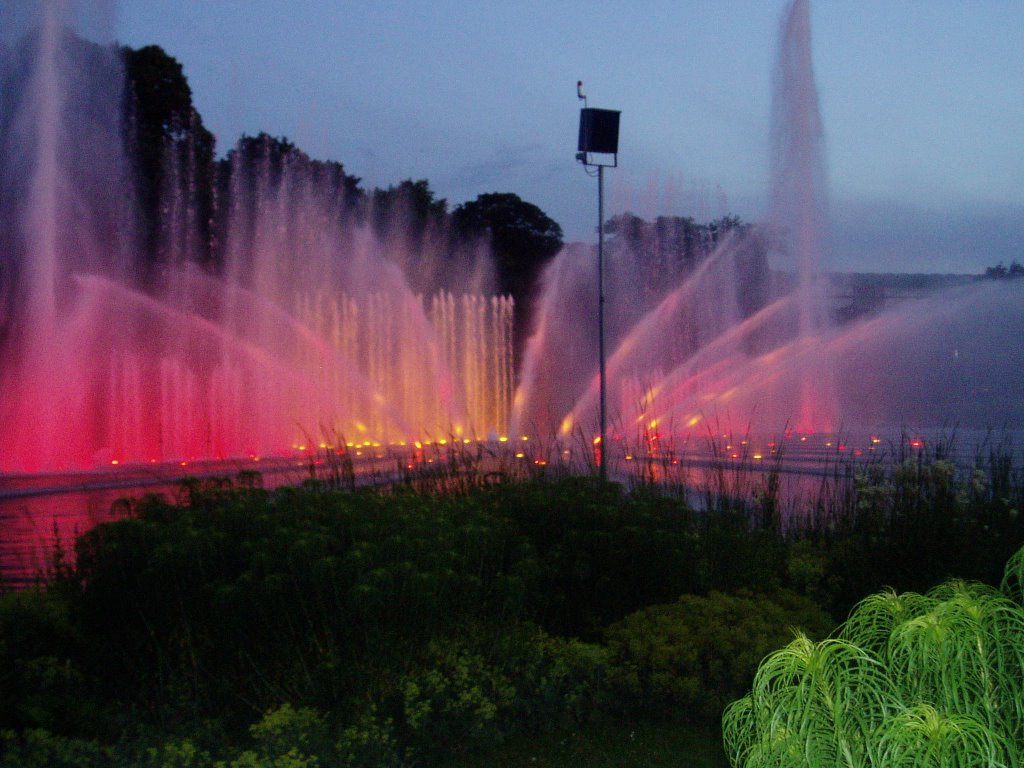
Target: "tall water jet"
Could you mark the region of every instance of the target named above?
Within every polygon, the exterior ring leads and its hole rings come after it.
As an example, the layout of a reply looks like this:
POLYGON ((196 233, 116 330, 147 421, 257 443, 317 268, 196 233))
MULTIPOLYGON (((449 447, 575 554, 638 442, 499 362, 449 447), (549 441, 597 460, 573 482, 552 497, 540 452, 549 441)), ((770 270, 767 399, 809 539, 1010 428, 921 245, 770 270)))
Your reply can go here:
POLYGON ((73 449, 68 444, 90 430, 90 415, 84 406, 92 383, 78 362, 90 352, 91 340, 81 335, 81 308, 70 276, 81 269, 103 274, 122 260, 122 243, 130 237, 132 224, 123 207, 123 191, 129 183, 121 142, 118 108, 121 102, 121 65, 113 47, 92 46, 71 35, 65 25, 71 14, 70 2, 38 3, 38 17, 8 51, 2 66, 0 121, 0 221, 3 267, 0 271, 0 292, 8 297, 0 319, 3 395, 0 410, 6 444, 20 446, 30 468, 60 464, 73 449))
MULTIPOLYGON (((689 219, 662 217, 650 225, 627 213, 612 220, 609 296, 612 348, 609 378, 614 423, 624 438, 673 422, 676 428, 688 428, 711 419, 728 419, 743 429, 753 419, 817 431, 834 427, 835 404, 826 364, 817 349, 827 332, 823 267, 828 237, 822 129, 811 60, 808 0, 793 0, 782 19, 773 101, 771 206, 766 227, 738 227, 731 218, 701 228, 689 219), (797 289, 769 310, 769 257, 775 270, 793 275, 797 289), (753 362, 767 355, 785 356, 793 369, 784 378, 753 362)), ((569 332, 556 318, 568 304, 575 308, 576 323, 588 316, 577 293, 589 266, 578 253, 566 251, 549 271, 546 282, 548 293, 540 304, 548 313, 530 344, 512 421, 521 430, 537 429, 544 421, 562 433, 592 429, 594 375, 590 367, 583 376, 560 365, 561 350, 593 343, 568 337, 590 335, 579 327, 569 332)))
MULTIPOLYGON (((632 446, 667 434, 707 433, 710 424, 740 432, 833 431, 837 428, 889 432, 902 428, 985 427, 1020 429, 1024 424, 1024 405, 1012 380, 1024 366, 1024 347, 1019 343, 1024 285, 964 284, 918 301, 893 301, 861 317, 831 323, 837 299, 827 294, 828 218, 822 122, 812 67, 809 0, 792 0, 782 18, 773 93, 771 145, 771 202, 765 224, 739 228, 727 220, 702 227, 684 217, 660 217, 652 223, 624 213, 605 223, 609 236, 609 401, 613 438, 632 446)), ((545 274, 535 333, 530 340, 513 411, 514 430, 590 438, 596 431, 596 342, 592 330, 594 257, 586 245, 565 248, 545 274)))
POLYGON ((58 76, 58 43, 63 21, 59 16, 61 4, 54 3, 46 7, 37 43, 39 50, 36 67, 30 78, 29 90, 34 108, 26 114, 26 130, 36 136, 24 224, 22 235, 27 245, 24 264, 29 310, 33 320, 25 330, 24 357, 19 361, 21 386, 32 394, 22 401, 16 424, 20 430, 32 429, 24 438, 37 441, 37 452, 46 463, 52 459, 56 433, 55 417, 60 401, 52 372, 59 369, 57 335, 57 269, 58 147, 62 126, 60 119, 62 96, 58 76))
MULTIPOLYGON (((823 131, 812 61, 809 0, 793 0, 783 16, 773 92, 771 135, 771 165, 772 195, 769 219, 777 234, 781 268, 795 273, 798 314, 796 336, 801 345, 812 345, 828 325, 825 294, 828 239, 828 213, 823 131)), ((794 414, 795 426, 804 431, 829 430, 835 426, 835 398, 833 372, 825 368, 812 354, 805 363, 800 378, 800 406, 798 414, 794 414)))

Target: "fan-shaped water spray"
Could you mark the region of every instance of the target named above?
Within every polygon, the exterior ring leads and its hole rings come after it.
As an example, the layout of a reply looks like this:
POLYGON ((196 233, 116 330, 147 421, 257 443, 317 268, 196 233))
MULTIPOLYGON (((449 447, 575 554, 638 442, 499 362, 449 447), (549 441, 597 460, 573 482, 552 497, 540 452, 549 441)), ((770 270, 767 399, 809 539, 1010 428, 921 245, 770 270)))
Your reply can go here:
MULTIPOLYGON (((772 197, 766 224, 722 239, 702 263, 659 272, 653 281, 636 277, 651 268, 650 243, 616 235, 610 258, 609 314, 629 319, 612 328, 608 369, 610 421, 618 438, 634 445, 654 433, 706 432, 710 424, 741 432, 867 430, 961 426, 999 429, 1024 427, 1024 403, 1016 378, 1024 366, 1021 338, 1024 296, 1021 286, 977 284, 892 306, 879 315, 837 326, 830 323, 827 270, 829 240, 822 125, 811 58, 810 14, 808 0, 793 0, 783 14, 774 84, 771 145, 772 197), (637 288, 643 281, 664 284, 669 288, 645 293, 637 288)), ((592 436, 597 430, 597 387, 594 262, 584 248, 566 249, 545 275, 536 333, 530 341, 512 416, 513 431, 524 433, 592 436)))
MULTIPOLYGON (((438 292, 431 300, 412 290, 398 263, 409 260, 400 237, 382 239, 372 226, 340 208, 336 188, 299 153, 278 157, 254 143, 248 156, 236 152, 227 183, 222 265, 216 271, 195 266, 199 223, 178 163, 168 164, 160 260, 155 268, 139 257, 133 190, 122 125, 122 66, 119 51, 82 41, 65 28, 64 3, 42 3, 39 22, 2 61, 0 224, 0 354, 0 470, 30 470, 89 467, 96 464, 277 454, 310 444, 401 442, 419 439, 478 438, 505 433, 512 382, 512 304, 508 298, 438 292)), ((451 254, 431 251, 427 243, 415 254, 421 274, 439 271, 425 262, 451 254)), ((471 291, 472 274, 459 281, 471 291)))
MULTIPOLYGON (((133 184, 123 145, 121 67, 116 51, 89 45, 65 31, 60 3, 44 3, 40 23, 0 59, 0 470, 84 467, 100 461, 140 461, 278 453, 310 440, 389 441, 503 434, 592 435, 597 427, 596 264, 587 246, 568 246, 548 269, 512 401, 512 310, 508 299, 439 293, 426 300, 409 286, 407 246, 352 216, 339 215, 337 191, 293 157, 238 157, 227 177, 221 265, 216 271, 189 264, 199 238, 196 210, 187 196, 169 196, 162 228, 164 262, 144 275, 137 267, 137 214, 129 204, 133 184)), ((808 0, 793 0, 782 21, 773 105, 772 200, 766 225, 718 236, 692 264, 661 263, 651 244, 616 236, 608 263, 609 401, 612 431, 626 440, 648 430, 703 430, 710 420, 766 432, 916 426, 1024 427, 1019 371, 1024 370, 1024 297, 1018 285, 975 285, 891 307, 878 315, 833 327, 827 320, 827 212, 821 124, 811 54, 808 0)), ((418 275, 437 274, 452 263, 425 264, 419 253, 418 275)), ((167 184, 180 192, 180 166, 170 166, 167 184)), ((686 240, 689 230, 667 234, 686 240)))

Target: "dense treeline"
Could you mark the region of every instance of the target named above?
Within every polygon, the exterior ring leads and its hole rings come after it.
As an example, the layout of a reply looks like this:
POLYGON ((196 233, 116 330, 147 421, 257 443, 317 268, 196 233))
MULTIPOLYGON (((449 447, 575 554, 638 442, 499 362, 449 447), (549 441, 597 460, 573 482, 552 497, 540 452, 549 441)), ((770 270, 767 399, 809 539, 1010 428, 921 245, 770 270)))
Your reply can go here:
MULTIPOLYGON (((326 205, 342 233, 369 226, 381 251, 398 264, 414 292, 482 290, 511 295, 516 302, 515 348, 520 351, 531 327, 531 297, 536 293, 541 273, 563 246, 563 229, 540 208, 511 192, 488 192, 455 206, 437 196, 426 179, 405 179, 384 188, 368 188, 340 162, 314 159, 285 137, 241 136, 232 147, 219 147, 193 101, 192 92, 181 63, 158 46, 108 48, 65 34, 58 68, 70 79, 64 130, 76 149, 61 161, 69 189, 88 190, 89 204, 66 223, 97 238, 82 252, 94 254, 96 271, 124 275, 126 260, 140 286, 158 288, 168 266, 190 262, 217 274, 245 246, 238 244, 239 211, 254 209, 253 191, 300 178, 314 190, 318 207, 326 205), (483 254, 485 278, 465 268, 483 254), (123 81, 123 90, 110 87, 123 81)), ((661 217, 651 223, 627 213, 606 222, 621 268, 639 276, 647 301, 692 269, 729 232, 746 243, 739 251, 741 303, 746 313, 760 306, 768 286, 766 247, 760 231, 730 216, 706 225, 682 217, 661 217)), ((0 273, 0 324, 10 323, 25 261, 20 222, 32 177, 31 148, 12 145, 8 139, 19 136, 18 115, 31 106, 36 38, 30 35, 12 49, 0 49, 0 138, 7 149, 0 156, 0 170, 8 181, 0 187, 0 245, 10 257, 0 273)))
POLYGON ((511 193, 488 193, 453 208, 430 188, 428 181, 407 179, 386 188, 367 189, 338 162, 314 160, 286 138, 266 135, 244 136, 218 161, 214 140, 192 102, 191 91, 181 65, 158 46, 122 50, 127 81, 124 122, 138 180, 144 260, 148 266, 189 259, 217 268, 225 262, 228 214, 249 187, 246 178, 263 172, 280 173, 284 167, 312 179, 320 193, 332 199, 338 220, 370 224, 383 244, 409 261, 403 265, 414 290, 465 289, 460 269, 443 269, 444 262, 456 262, 480 242, 492 250, 496 291, 511 295, 524 310, 542 267, 560 250, 563 235, 560 226, 536 206, 511 193), (182 226, 194 229, 194 241, 183 247, 182 226))
MULTIPOLYGON (((259 177, 264 189, 301 179, 315 197, 317 206, 328 207, 343 232, 368 225, 384 249, 398 261, 414 291, 469 290, 462 264, 468 254, 485 253, 493 275, 479 288, 512 295, 523 308, 541 270, 562 246, 562 228, 536 206, 511 193, 490 193, 454 207, 434 193, 426 179, 405 179, 384 188, 368 189, 338 161, 314 159, 285 137, 241 136, 232 147, 219 147, 193 101, 193 94, 181 64, 158 46, 109 48, 63 33, 48 89, 62 87, 60 142, 70 150, 59 155, 62 184, 84 198, 75 215, 66 217, 70 241, 85 231, 93 240, 79 249, 96 256, 95 270, 123 275, 126 265, 142 286, 158 284, 168 265, 191 261, 216 274, 226 267, 239 211, 252 204, 253 180, 259 177)), ((0 323, 11 314, 6 304, 14 302, 25 260, 21 223, 34 175, 35 147, 27 124, 39 89, 36 60, 41 38, 33 31, 11 47, 0 45, 0 170, 0 246, 8 256, 0 270, 0 323)))
MULTIPOLYGON (((434 193, 426 179, 407 179, 386 188, 367 189, 339 162, 314 160, 288 140, 263 134, 241 137, 222 159, 216 160, 214 142, 192 102, 191 92, 180 64, 157 46, 123 50, 128 85, 124 119, 139 181, 147 269, 184 260, 198 261, 217 271, 227 260, 239 208, 254 207, 251 195, 260 174, 279 178, 285 173, 311 180, 340 222, 370 226, 390 258, 397 262, 414 291, 425 294, 440 289, 465 291, 468 264, 485 245, 493 281, 490 288, 513 298, 517 307, 513 340, 518 360, 531 326, 531 297, 539 286, 541 272, 563 246, 563 230, 542 209, 512 193, 487 193, 453 207, 434 193)), ((768 239, 762 228, 746 224, 731 215, 703 225, 688 217, 664 216, 649 222, 629 213, 613 216, 605 225, 613 260, 636 281, 637 301, 621 300, 620 306, 651 306, 727 239, 733 237, 738 305, 745 317, 765 305, 769 288, 768 239)))
POLYGON ((865 595, 884 586, 922 590, 950 574, 998 584, 1004 560, 1024 541, 1024 487, 1007 456, 995 454, 964 475, 938 455, 855 468, 802 519, 791 513, 785 526, 769 481, 752 496, 709 495, 703 512, 643 484, 631 491, 590 478, 538 478, 486 486, 483 475, 443 479, 431 493, 429 480, 385 489, 343 490, 323 480, 268 492, 253 474, 231 481, 186 481, 175 500, 152 496, 125 503, 126 519, 96 527, 77 541, 74 566, 60 560, 43 587, 0 596, 0 723, 8 765, 35 765, 28 757, 78 750, 78 765, 98 765, 115 755, 121 764, 174 765, 172 755, 191 750, 193 765, 270 764, 281 756, 352 765, 429 764, 449 753, 492 747, 506 737, 611 718, 714 722, 726 704, 748 689, 759 659, 788 640, 794 627, 819 640, 865 595))
MULTIPOLYGON (((265 164, 278 171, 285 163, 300 164, 334 191, 339 215, 370 219, 377 234, 389 242, 401 237, 400 245, 415 251, 440 233, 453 241, 442 244, 442 250, 453 250, 455 242, 488 238, 503 291, 521 300, 530 295, 541 267, 557 253, 563 243, 561 227, 536 206, 511 193, 485 193, 450 210, 447 201, 436 197, 427 180, 405 180, 389 188, 362 189, 359 178, 348 174, 339 162, 313 160, 287 139, 268 136, 242 137, 221 161, 214 160, 214 140, 193 105, 187 80, 179 63, 157 46, 123 50, 128 84, 125 124, 132 127, 131 143, 142 190, 151 255, 166 258, 159 248, 168 240, 157 231, 168 223, 167 211, 174 195, 190 196, 188 204, 196 210, 206 256, 214 262, 222 261, 223 233, 218 233, 217 209, 232 206, 231 178, 260 172, 265 164)), ((629 212, 612 217, 603 225, 613 250, 622 251, 639 275, 646 293, 657 294, 676 276, 690 272, 729 235, 748 244, 742 251, 740 282, 752 284, 752 290, 767 290, 767 243, 763 232, 731 215, 702 225, 689 217, 661 216, 649 222, 629 212)), ((764 296, 752 295, 744 298, 745 309, 763 304, 764 296)))
POLYGON ((620 254, 635 272, 645 299, 656 302, 678 282, 678 276, 689 274, 728 238, 732 238, 738 306, 744 317, 750 316, 767 302, 770 285, 768 255, 772 247, 766 228, 742 222, 738 217, 729 215, 707 223, 698 223, 691 217, 659 216, 650 222, 630 213, 622 213, 605 222, 605 232, 610 235, 610 247, 613 254, 620 254))
POLYGON ((1024 266, 1014 259, 1008 268, 1001 263, 993 267, 986 268, 983 276, 988 279, 1015 279, 1024 277, 1024 266))

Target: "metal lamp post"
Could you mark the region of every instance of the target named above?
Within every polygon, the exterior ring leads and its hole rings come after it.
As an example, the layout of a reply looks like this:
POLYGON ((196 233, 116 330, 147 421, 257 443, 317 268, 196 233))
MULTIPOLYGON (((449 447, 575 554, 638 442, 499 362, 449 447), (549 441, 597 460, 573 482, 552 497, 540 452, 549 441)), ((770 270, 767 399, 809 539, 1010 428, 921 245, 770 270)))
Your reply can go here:
POLYGON ((600 410, 599 419, 599 475, 602 480, 607 480, 606 444, 607 418, 607 393, 604 328, 604 308, 605 304, 604 281, 603 225, 604 218, 603 191, 603 172, 605 167, 617 167, 617 154, 620 111, 603 109, 588 108, 582 81, 577 82, 577 96, 585 103, 580 112, 579 134, 576 158, 584 167, 589 175, 595 175, 591 169, 596 168, 598 183, 598 318, 600 410), (603 158, 594 158, 593 155, 603 155, 603 158))

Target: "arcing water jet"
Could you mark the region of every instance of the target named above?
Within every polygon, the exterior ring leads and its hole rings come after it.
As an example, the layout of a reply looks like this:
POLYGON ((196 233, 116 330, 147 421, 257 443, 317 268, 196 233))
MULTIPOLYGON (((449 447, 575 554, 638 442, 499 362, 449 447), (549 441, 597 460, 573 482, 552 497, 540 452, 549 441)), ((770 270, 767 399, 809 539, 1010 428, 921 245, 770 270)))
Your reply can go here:
MULTIPOLYGON (((737 432, 815 431, 961 427, 1024 429, 1024 398, 1017 378, 1024 367, 1024 292, 1019 285, 971 285, 889 307, 880 314, 839 326, 830 322, 827 272, 829 240, 822 123, 811 57, 809 0, 792 0, 782 18, 772 111, 772 195, 766 224, 722 239, 700 264, 682 264, 668 270, 649 255, 654 243, 616 235, 609 259, 608 314, 621 320, 610 332, 609 417, 616 438, 635 447, 652 434, 708 433, 711 424, 737 432), (668 288, 644 292, 639 286, 653 284, 668 288)), ((597 389, 594 258, 582 248, 565 249, 545 275, 536 334, 530 339, 512 417, 514 433, 588 437, 597 433, 597 389)))
POLYGON ((384 242, 370 225, 340 211, 336 190, 297 155, 236 156, 229 178, 221 269, 200 269, 194 249, 200 227, 186 184, 173 184, 161 227, 163 263, 141 269, 139 227, 121 117, 123 69, 119 51, 86 43, 66 29, 65 3, 42 3, 37 24, 0 63, 0 141, 0 396, 0 472, 83 468, 99 464, 278 455, 305 446, 483 438, 505 433, 512 382, 512 304, 506 299, 437 292, 431 301, 413 291, 398 263, 417 260, 420 273, 437 271, 425 261, 443 256, 426 249, 410 259, 399 242, 384 242))

